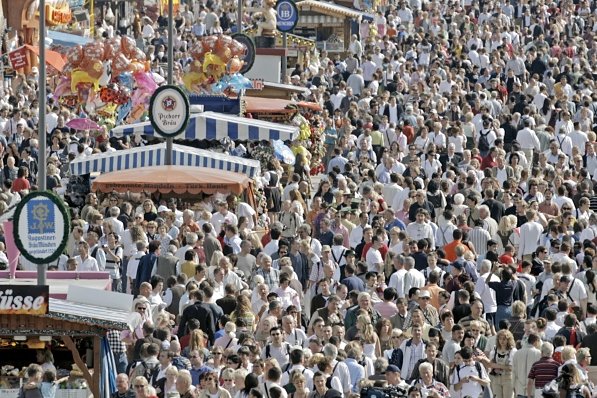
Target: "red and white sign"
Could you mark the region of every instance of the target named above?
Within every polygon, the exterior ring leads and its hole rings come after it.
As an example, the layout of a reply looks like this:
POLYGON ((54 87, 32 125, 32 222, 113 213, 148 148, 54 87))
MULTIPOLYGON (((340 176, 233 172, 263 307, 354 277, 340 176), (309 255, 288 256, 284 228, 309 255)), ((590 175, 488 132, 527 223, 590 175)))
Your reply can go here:
POLYGON ((263 90, 264 86, 264 80, 262 79, 251 79, 252 85, 252 89, 260 91, 263 90))
POLYGON ((21 47, 9 53, 8 52, 8 57, 11 63, 13 69, 20 69, 28 65, 27 53, 27 49, 25 47, 21 47))

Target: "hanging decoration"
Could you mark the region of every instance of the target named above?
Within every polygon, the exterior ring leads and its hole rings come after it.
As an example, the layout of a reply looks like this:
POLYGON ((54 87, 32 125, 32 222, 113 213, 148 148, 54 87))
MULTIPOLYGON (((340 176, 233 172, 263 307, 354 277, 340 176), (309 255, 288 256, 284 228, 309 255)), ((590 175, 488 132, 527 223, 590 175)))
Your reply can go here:
POLYGON ((183 77, 183 83, 188 93, 212 95, 210 94, 238 95, 241 91, 252 87, 251 81, 243 76, 240 72, 245 64, 247 53, 246 45, 226 35, 202 37, 199 43, 189 51, 193 59, 183 77))
POLYGON ((78 113, 92 117, 101 124, 111 128, 117 124, 138 122, 144 119, 147 114, 149 99, 159 85, 150 70, 150 64, 144 52, 136 46, 134 39, 127 37, 117 37, 104 41, 95 41, 82 46, 71 47, 66 54, 67 62, 64 71, 64 75, 60 78, 54 91, 54 97, 63 105, 73 109, 78 113))

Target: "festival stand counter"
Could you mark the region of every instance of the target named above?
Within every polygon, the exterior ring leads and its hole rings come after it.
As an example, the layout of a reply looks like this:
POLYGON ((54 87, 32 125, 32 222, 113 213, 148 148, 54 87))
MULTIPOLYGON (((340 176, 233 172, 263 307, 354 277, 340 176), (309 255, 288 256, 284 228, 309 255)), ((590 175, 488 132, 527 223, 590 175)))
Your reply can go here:
MULTIPOLYGON (((18 397, 20 387, 24 381, 24 368, 36 360, 35 350, 45 348, 50 343, 53 351, 65 361, 60 361, 71 365, 72 370, 63 366, 58 371, 58 377, 69 376, 68 380, 60 384, 56 394, 56 398, 86 398, 90 396, 99 397, 107 396, 115 387, 115 371, 113 358, 105 335, 110 330, 120 331, 130 329, 131 312, 126 310, 104 307, 86 303, 49 298, 49 286, 0 285, 0 394, 1 398, 14 398, 18 397)), ((72 292, 74 297, 89 297, 98 302, 97 298, 106 295, 106 299, 101 302, 108 306, 114 293, 72 286, 69 289, 69 299, 72 292)))

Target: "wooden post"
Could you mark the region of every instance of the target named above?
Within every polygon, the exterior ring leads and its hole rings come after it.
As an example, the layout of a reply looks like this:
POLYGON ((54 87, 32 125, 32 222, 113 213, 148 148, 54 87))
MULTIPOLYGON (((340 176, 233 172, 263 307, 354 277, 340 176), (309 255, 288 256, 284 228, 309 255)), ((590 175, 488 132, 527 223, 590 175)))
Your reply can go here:
POLYGON ((101 362, 101 337, 97 336, 94 336, 93 343, 93 391, 94 397, 100 397, 100 383, 101 367, 102 369, 101 362))
POLYGON ((62 339, 66 347, 70 350, 73 357, 74 362, 79 368, 83 374, 84 378, 88 384, 90 389, 95 397, 99 397, 99 389, 96 396, 93 380, 90 372, 85 363, 82 359, 80 355, 74 342, 70 336, 62 336, 62 339))

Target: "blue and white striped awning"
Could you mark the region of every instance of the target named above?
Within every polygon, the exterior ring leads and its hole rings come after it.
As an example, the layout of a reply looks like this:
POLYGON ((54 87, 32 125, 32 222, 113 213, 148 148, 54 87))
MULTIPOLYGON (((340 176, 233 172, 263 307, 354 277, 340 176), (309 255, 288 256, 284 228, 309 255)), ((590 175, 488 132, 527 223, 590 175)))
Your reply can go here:
MULTIPOLYGON (((154 145, 98 154, 76 159, 70 163, 70 169, 71 175, 80 175, 98 172, 102 173, 146 167, 165 165, 166 147, 165 143, 154 145)), ((203 167, 240 173, 252 178, 258 176, 260 172, 260 161, 249 159, 181 145, 173 144, 172 165, 203 167)))
MULTIPOLYGON (((297 127, 224 114, 213 112, 203 112, 205 113, 192 114, 184 135, 180 135, 175 139, 200 140, 204 139, 211 140, 218 140, 228 136, 231 140, 247 140, 251 141, 264 140, 294 140, 298 135, 299 131, 297 127)), ((145 122, 128 125, 124 125, 116 127, 112 130, 111 134, 117 137, 134 134, 155 135, 154 130, 150 122, 145 122)))

